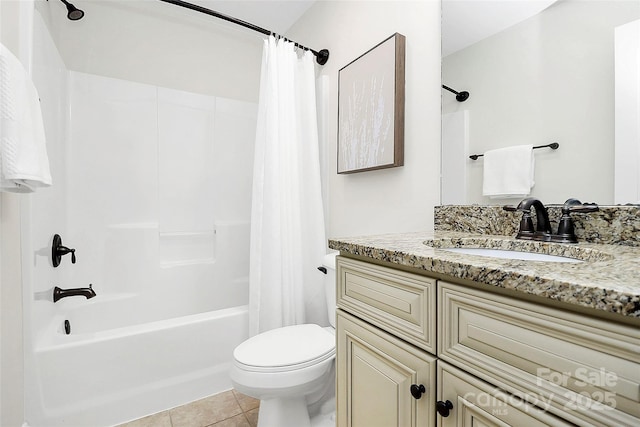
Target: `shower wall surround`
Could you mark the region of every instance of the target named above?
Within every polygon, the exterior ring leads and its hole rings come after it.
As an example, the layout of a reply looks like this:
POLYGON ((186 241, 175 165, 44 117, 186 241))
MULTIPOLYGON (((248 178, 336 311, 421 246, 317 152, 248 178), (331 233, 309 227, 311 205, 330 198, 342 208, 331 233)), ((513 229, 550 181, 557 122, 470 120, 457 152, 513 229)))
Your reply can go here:
POLYGON ((75 284, 93 282, 96 292, 137 293, 141 299, 152 298, 155 302, 151 311, 146 308, 148 319, 140 318, 137 322, 173 317, 246 304, 248 299, 247 281, 251 182, 256 104, 180 91, 71 71, 71 148, 68 155, 69 231, 65 239, 78 247, 79 262, 71 272, 70 281, 75 284))

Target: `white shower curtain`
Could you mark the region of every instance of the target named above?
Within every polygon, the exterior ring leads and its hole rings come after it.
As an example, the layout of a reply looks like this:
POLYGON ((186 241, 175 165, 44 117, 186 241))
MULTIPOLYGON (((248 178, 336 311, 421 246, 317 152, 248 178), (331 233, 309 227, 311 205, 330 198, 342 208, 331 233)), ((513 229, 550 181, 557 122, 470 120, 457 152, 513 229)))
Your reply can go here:
POLYGON ((293 43, 277 40, 271 35, 264 44, 254 163, 250 260, 250 336, 278 327, 305 323, 328 324, 322 274, 317 269, 326 251, 320 176, 316 108, 314 58, 311 52, 298 53, 293 43))

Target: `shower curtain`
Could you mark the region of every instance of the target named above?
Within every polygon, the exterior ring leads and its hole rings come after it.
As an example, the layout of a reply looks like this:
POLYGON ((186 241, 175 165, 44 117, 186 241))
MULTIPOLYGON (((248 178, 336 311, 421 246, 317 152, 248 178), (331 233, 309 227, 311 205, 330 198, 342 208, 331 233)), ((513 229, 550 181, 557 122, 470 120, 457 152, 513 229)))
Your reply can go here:
POLYGON ((321 264, 326 248, 320 175, 316 109, 314 57, 311 52, 298 52, 293 43, 275 39, 272 35, 264 42, 255 150, 252 202, 250 262, 250 288, 249 309, 250 335, 280 327, 304 323, 328 324, 322 274, 317 269, 321 264))

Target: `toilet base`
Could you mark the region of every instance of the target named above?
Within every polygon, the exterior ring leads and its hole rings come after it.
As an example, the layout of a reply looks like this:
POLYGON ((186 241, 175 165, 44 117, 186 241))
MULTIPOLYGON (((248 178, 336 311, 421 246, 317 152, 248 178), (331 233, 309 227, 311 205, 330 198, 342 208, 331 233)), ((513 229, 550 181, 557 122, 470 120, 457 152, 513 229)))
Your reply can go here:
POLYGON ((310 427, 311 425, 306 400, 303 395, 302 397, 281 399, 275 398, 261 400, 258 419, 258 427, 310 427))

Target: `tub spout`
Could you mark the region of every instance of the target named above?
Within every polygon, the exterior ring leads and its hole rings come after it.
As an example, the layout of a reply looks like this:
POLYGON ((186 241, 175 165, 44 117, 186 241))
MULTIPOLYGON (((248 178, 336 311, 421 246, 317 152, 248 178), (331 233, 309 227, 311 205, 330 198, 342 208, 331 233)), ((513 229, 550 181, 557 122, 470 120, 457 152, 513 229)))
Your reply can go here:
POLYGON ((96 295, 95 291, 92 288, 92 284, 90 284, 88 288, 80 288, 62 289, 57 286, 53 288, 53 301, 54 303, 63 298, 73 296, 83 296, 89 299, 95 297, 96 295))

